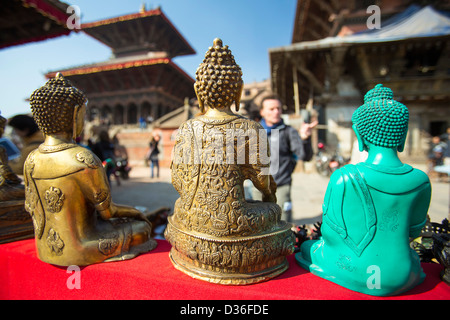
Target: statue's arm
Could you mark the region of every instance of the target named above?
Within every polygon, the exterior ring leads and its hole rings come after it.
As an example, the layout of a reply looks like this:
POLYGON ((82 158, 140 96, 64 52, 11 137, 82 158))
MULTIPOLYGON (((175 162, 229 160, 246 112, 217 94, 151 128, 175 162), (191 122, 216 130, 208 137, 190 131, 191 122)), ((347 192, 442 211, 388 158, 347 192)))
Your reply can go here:
POLYGON ((271 202, 276 203, 277 199, 276 198, 276 190, 277 186, 272 176, 273 175, 268 174, 268 169, 267 173, 262 171, 259 166, 251 166, 244 168, 247 172, 246 176, 251 180, 253 184, 263 195, 262 201, 267 202, 271 202))
POLYGON ((105 170, 100 166, 96 168, 87 169, 83 172, 84 180, 79 182, 83 185, 84 192, 83 192, 87 199, 95 208, 102 219, 107 220, 113 218, 122 218, 127 217, 145 221, 151 224, 140 211, 132 207, 123 205, 118 205, 112 202, 110 189, 105 170))
POLYGON ((261 192, 263 196, 262 200, 265 202, 272 202, 276 203, 276 190, 277 186, 270 172, 270 147, 265 129, 258 123, 251 123, 250 129, 257 135, 257 139, 254 139, 252 143, 258 142, 257 148, 249 145, 250 141, 246 141, 246 149, 249 153, 247 158, 250 161, 242 166, 245 179, 250 179, 255 187, 261 192), (252 152, 256 152, 256 155, 253 155, 252 152))
POLYGON ((186 191, 183 181, 183 173, 187 170, 189 170, 194 167, 191 165, 196 163, 194 157, 195 152, 194 149, 194 138, 193 131, 191 127, 191 123, 189 121, 180 125, 176 135, 175 142, 173 149, 172 159, 170 167, 171 171, 172 184, 176 191, 182 196, 186 191))
POLYGON ((345 191, 345 183, 346 179, 340 169, 337 169, 331 176, 325 192, 324 199, 322 206, 323 218, 323 222, 328 224, 332 227, 334 231, 339 232, 345 229, 345 224, 343 220, 342 214, 344 197, 345 191))

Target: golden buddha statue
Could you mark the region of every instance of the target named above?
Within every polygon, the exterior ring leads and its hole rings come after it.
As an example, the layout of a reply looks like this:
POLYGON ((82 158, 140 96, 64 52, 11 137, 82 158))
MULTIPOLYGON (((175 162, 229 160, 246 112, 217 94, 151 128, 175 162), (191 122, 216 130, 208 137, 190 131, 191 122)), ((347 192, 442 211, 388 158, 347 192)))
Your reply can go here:
POLYGON ((55 78, 51 79, 42 87, 32 93, 30 103, 34 119, 45 136, 45 142, 28 155, 24 168, 24 178, 26 195, 25 207, 33 219, 38 256, 42 261, 61 266, 76 265, 80 266, 103 262, 130 259, 141 253, 148 252, 156 247, 156 241, 151 238, 152 225, 144 215, 135 208, 113 204, 111 200, 110 187, 101 161, 89 150, 75 143, 74 139, 80 135, 83 129, 86 104, 87 100, 84 94, 58 73, 55 78))
POLYGON ((204 60, 197 70, 194 88, 197 95, 202 115, 184 122, 178 130, 171 167, 173 185, 181 197, 175 202, 174 214, 169 217, 165 236, 172 246, 170 257, 175 267, 195 278, 219 284, 242 285, 260 282, 274 277, 285 271, 288 267, 286 256, 294 252, 294 237, 290 224, 280 220, 281 216, 281 209, 276 203, 276 184, 269 173, 270 159, 267 137, 265 131, 259 123, 235 114, 231 110, 232 103, 238 110, 243 86, 241 70, 227 46, 223 46, 221 39, 215 39, 213 47, 209 48, 204 60), (263 193, 263 201, 245 201, 243 182, 248 179, 263 193))

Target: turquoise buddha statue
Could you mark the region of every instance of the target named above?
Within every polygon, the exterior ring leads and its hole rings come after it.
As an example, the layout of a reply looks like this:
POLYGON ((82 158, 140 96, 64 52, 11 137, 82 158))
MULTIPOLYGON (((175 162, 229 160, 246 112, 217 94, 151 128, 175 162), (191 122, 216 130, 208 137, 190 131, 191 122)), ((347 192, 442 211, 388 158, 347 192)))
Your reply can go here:
POLYGON ((354 291, 376 296, 396 295, 406 291, 421 283, 425 277, 417 254, 409 245, 409 237, 417 237, 425 224, 431 196, 431 186, 428 176, 423 172, 401 162, 397 153, 403 151, 407 132, 409 115, 408 110, 404 105, 394 100, 392 90, 379 84, 365 95, 364 104, 355 111, 352 117, 353 126, 358 142, 360 151, 368 151, 367 161, 353 165, 349 164, 334 172, 330 178, 323 204, 323 216, 321 230, 321 239, 304 242, 295 257, 299 265, 318 276, 354 291))

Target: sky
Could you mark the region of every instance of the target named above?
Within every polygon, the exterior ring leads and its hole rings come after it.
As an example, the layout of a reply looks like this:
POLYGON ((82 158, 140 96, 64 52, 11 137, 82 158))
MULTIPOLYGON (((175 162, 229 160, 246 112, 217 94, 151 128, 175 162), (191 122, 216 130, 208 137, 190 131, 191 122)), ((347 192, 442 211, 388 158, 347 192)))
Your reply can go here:
MULTIPOLYGON (((159 6, 163 12, 196 52, 197 54, 173 58, 173 62, 193 78, 197 68, 202 61, 205 53, 216 37, 222 38, 224 45, 228 45, 242 70, 244 83, 249 83, 262 81, 270 77, 269 49, 288 45, 291 43, 297 0, 291 0, 160 0, 154 1, 132 0, 64 0, 65 3, 79 6, 81 14, 81 24, 138 12, 144 3, 149 10, 159 6)), ((0 50, 0 113, 7 118, 18 114, 31 112, 27 100, 34 90, 45 84, 46 80, 44 75, 48 72, 86 64, 104 61, 111 57, 111 49, 83 32, 72 33, 68 36, 62 36, 58 38, 6 48, 0 50)))

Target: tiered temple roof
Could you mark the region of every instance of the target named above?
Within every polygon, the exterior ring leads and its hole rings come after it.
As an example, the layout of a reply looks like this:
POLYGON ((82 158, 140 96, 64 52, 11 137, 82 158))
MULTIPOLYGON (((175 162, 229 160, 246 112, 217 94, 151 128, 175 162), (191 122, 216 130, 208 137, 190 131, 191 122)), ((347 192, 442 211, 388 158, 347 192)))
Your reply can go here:
POLYGON ((32 42, 40 41, 69 34, 71 30, 67 28, 66 23, 70 15, 66 13, 68 5, 62 2, 55 0, 10 0, 1 2, 0 19, 0 49, 32 42))
POLYGON ((146 11, 84 24, 82 26, 83 31, 99 41, 110 47, 115 57, 144 54, 148 52, 160 52, 164 53, 171 58, 183 55, 195 54, 195 52, 162 11, 158 8, 153 10, 146 11))
POLYGON ((89 100, 88 113, 91 119, 97 117, 114 124, 132 124, 137 123, 139 118, 151 117, 155 119, 183 105, 184 98, 193 98, 195 94, 193 88, 194 80, 173 62, 172 58, 182 55, 194 54, 195 52, 162 11, 159 7, 158 9, 141 12, 84 24, 80 25, 83 31, 111 48, 113 55, 110 60, 50 72, 46 74, 47 78, 54 77, 56 73, 60 72, 78 87, 85 92, 89 100))

